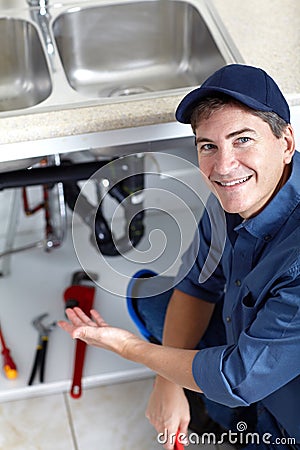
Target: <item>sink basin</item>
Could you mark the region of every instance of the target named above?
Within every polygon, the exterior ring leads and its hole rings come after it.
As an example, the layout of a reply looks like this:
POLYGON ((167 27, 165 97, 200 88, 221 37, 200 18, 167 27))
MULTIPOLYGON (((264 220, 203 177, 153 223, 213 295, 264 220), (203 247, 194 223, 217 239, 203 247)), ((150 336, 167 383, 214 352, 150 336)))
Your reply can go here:
POLYGON ((25 20, 11 18, 0 18, 0 112, 9 111, 26 108, 38 104, 47 98, 51 92, 51 80, 50 75, 39 37, 35 27, 29 22, 25 20))
POLYGON ((79 8, 61 13, 53 22, 53 33, 62 64, 70 86, 76 91, 89 98, 117 97, 173 90, 198 85, 214 71, 226 63, 207 26, 198 9, 188 2, 172 0, 146 0, 79 8))

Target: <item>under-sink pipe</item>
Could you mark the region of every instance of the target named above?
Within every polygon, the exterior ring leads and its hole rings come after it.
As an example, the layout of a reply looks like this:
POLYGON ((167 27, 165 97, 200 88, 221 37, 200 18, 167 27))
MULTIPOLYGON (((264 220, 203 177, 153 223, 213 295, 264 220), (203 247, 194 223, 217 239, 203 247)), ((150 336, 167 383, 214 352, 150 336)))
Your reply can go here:
MULTIPOLYGON (((30 208, 25 188, 23 185, 23 201, 24 211, 26 215, 31 215, 40 210, 44 210, 45 222, 45 238, 33 243, 27 244, 14 248, 13 244, 17 229, 18 216, 21 208, 18 202, 20 202, 20 188, 14 189, 12 210, 10 215, 4 252, 0 252, 0 258, 4 258, 2 266, 1 276, 9 275, 10 267, 10 255, 16 253, 24 251, 33 248, 43 248, 48 251, 61 246, 65 238, 67 226, 66 207, 62 182, 57 183, 42 184, 43 192, 43 201, 33 208, 30 208), (59 221, 56 220, 58 215, 59 221)), ((51 155, 47 157, 47 164, 46 168, 57 168, 61 163, 59 155, 51 155)), ((28 170, 21 170, 7 173, 27 172, 28 178, 28 170)))
MULTIPOLYGON (((129 251, 139 243, 144 233, 144 211, 142 210, 143 200, 142 192, 144 188, 144 157, 133 155, 131 158, 127 157, 126 161, 132 164, 135 175, 125 177, 115 184, 111 179, 111 186, 107 193, 119 203, 122 203, 126 225, 124 235, 116 240, 103 214, 101 205, 96 209, 82 194, 75 211, 92 230, 91 242, 105 255, 116 256, 129 251)), ((112 160, 106 160, 78 163, 74 164, 63 160, 60 166, 47 166, 0 173, 0 190, 30 186, 63 183, 65 200, 71 210, 75 210, 75 205, 80 193, 80 189, 77 184, 78 181, 89 179, 92 175, 112 160)))
POLYGON ((61 182, 88 180, 94 173, 105 165, 110 161, 96 161, 74 164, 69 164, 67 165, 63 164, 59 166, 49 166, 26 169, 0 173, 0 190, 7 189, 48 184, 55 184, 61 182))

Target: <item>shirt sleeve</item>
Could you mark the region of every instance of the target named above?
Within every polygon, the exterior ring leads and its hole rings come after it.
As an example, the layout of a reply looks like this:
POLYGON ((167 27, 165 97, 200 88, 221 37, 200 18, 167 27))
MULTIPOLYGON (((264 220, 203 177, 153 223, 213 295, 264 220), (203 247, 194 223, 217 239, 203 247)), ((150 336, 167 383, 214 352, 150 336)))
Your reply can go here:
POLYGON ((209 199, 193 240, 190 246, 183 256, 181 265, 175 280, 175 284, 176 288, 192 296, 211 302, 216 303, 222 298, 224 293, 225 279, 222 268, 221 262, 226 239, 226 217, 216 198, 212 195, 209 199))
POLYGON ((196 382, 208 398, 230 407, 245 406, 264 398, 281 388, 300 374, 300 270, 299 266, 291 268, 284 281, 278 281, 277 286, 270 291, 270 296, 256 315, 250 326, 241 333, 236 345, 209 348, 199 351, 196 355, 193 362, 193 374, 196 382))

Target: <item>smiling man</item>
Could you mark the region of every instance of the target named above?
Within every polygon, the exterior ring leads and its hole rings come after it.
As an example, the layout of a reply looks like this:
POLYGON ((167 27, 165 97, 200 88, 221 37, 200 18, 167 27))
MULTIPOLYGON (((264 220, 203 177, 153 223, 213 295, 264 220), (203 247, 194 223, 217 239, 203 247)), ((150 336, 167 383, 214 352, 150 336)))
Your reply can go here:
POLYGON ((226 212, 237 213, 246 220, 260 212, 283 185, 289 176, 290 164, 294 151, 293 131, 290 125, 286 125, 280 137, 274 135, 268 123, 263 121, 260 117, 254 115, 246 108, 236 102, 229 101, 229 98, 223 97, 220 101, 218 110, 215 102, 213 107, 207 102, 206 106, 212 114, 207 118, 200 120, 201 115, 198 108, 194 114, 194 129, 198 151, 200 170, 205 177, 211 189, 215 193, 226 212))
MULTIPOLYGON (((195 238, 184 256, 176 281, 176 286, 170 296, 156 296, 150 302, 139 298, 135 303, 135 320, 151 334, 151 339, 164 345, 146 342, 126 331, 110 327, 95 310, 91 320, 78 309, 67 312, 71 323, 63 322, 59 325, 73 336, 91 344, 111 350, 126 358, 146 365, 158 373, 146 414, 158 433, 173 436, 178 430, 186 434, 191 415, 191 429, 208 432, 217 429, 207 427, 208 419, 219 426, 219 432, 247 431, 249 435, 240 436, 235 442, 248 449, 283 449, 300 448, 300 423, 299 416, 300 394, 300 154, 296 152, 288 104, 273 79, 260 68, 233 64, 222 68, 206 80, 201 87, 188 94, 181 102, 176 113, 177 121, 191 124, 195 135, 200 169, 213 194, 208 201, 195 238), (217 219, 220 210, 226 216, 226 239, 221 254, 219 248, 210 253, 213 225, 222 237, 224 222, 217 219), (219 260, 217 267, 202 281, 201 271, 209 255, 219 260)), ((164 444, 165 449, 174 449, 174 443, 169 441, 164 444)))

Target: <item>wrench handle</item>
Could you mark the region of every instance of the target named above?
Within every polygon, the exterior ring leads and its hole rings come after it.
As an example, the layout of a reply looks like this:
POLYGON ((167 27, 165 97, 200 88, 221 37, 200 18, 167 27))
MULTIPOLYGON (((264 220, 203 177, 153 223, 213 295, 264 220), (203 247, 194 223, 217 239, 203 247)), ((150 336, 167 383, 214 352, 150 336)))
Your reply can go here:
POLYGON ((48 338, 47 336, 43 336, 42 340, 43 342, 43 344, 40 355, 40 382, 42 383, 44 382, 44 378, 45 368, 46 358, 48 343, 48 338))
POLYGON ((76 347, 76 353, 74 367, 73 376, 73 380, 70 392, 71 397, 75 399, 79 398, 81 396, 82 388, 81 383, 84 363, 86 347, 86 343, 80 340, 77 340, 76 347))
POLYGON ((179 436, 179 431, 178 429, 176 436, 175 444, 174 449, 175 450, 184 450, 184 446, 183 445, 180 441, 179 436))

